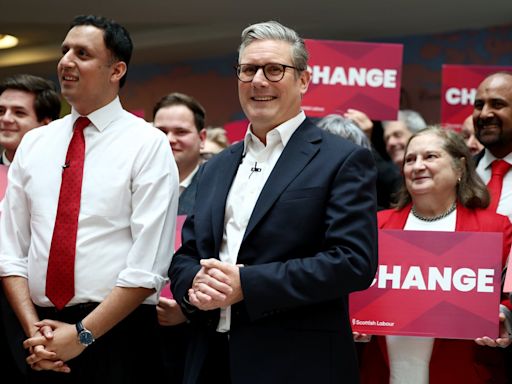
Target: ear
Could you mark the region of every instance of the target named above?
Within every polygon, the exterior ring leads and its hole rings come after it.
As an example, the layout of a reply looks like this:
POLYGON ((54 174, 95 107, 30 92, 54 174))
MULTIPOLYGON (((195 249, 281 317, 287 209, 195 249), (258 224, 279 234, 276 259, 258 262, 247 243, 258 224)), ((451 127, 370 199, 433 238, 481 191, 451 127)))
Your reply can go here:
POLYGON ((304 95, 308 89, 310 81, 311 81, 311 72, 309 66, 307 69, 301 72, 299 80, 301 85, 300 87, 301 95, 301 96, 305 96, 304 95))
POLYGON ((41 121, 38 122, 42 125, 40 126, 43 126, 49 124, 52 120, 48 117, 43 118, 41 121))
POLYGON ((127 68, 127 67, 126 63, 122 61, 119 61, 112 64, 112 70, 111 81, 119 83, 122 77, 126 74, 127 68))
POLYGON ((201 148, 203 148, 206 140, 207 134, 207 132, 205 128, 202 129, 202 130, 198 132, 201 142, 201 148))

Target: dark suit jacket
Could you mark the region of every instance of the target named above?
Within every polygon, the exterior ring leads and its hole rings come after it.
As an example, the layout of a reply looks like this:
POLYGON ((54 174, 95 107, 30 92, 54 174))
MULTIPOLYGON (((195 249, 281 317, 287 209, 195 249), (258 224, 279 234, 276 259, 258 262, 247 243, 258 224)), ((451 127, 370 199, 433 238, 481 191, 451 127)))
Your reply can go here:
MULTIPOLYGON (((377 264, 376 200, 376 169, 370 152, 337 136, 324 132, 307 119, 292 136, 261 192, 244 235, 237 262, 245 265, 239 270, 244 300, 232 307, 232 321, 229 342, 232 383, 352 383, 358 383, 357 364, 348 313, 348 293, 368 287, 375 275, 377 264)), ((185 222, 182 234, 182 246, 175 255, 169 271, 174 297, 181 304, 199 268, 199 259, 218 257, 223 235, 225 205, 228 193, 242 159, 243 141, 208 160, 200 176, 194 213, 185 222)), ((195 383, 207 353, 206 329, 216 329, 220 311, 197 311, 188 314, 195 329, 186 370, 187 383, 195 383)))
MULTIPOLYGON (((460 383, 471 384, 496 383, 506 383, 505 352, 502 348, 481 347, 471 340, 435 339, 430 364, 430 382, 438 384, 460 383)), ((502 232, 504 236, 502 258, 502 263, 506 262, 511 247, 512 237, 512 226, 507 217, 486 210, 474 209, 469 209, 459 204, 457 208, 456 231, 487 232, 502 232)), ((370 343, 364 346, 361 364, 361 375, 363 384, 384 384, 389 382, 389 362, 385 337, 373 337, 370 343)), ((394 229, 400 229, 404 227, 411 208, 410 205, 401 210, 386 210, 378 213, 379 228, 394 229)))
POLYGON ((198 179, 198 175, 200 172, 202 165, 201 166, 193 177, 189 185, 181 194, 179 198, 178 215, 187 215, 187 216, 191 214, 194 208, 197 189, 198 179))

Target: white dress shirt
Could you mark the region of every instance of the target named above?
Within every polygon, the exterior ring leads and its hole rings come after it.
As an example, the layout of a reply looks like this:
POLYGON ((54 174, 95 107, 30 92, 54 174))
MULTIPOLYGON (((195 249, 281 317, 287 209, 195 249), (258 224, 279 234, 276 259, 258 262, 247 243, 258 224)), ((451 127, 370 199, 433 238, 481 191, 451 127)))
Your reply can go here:
MULTIPOLYGON (((297 116, 289 120, 267 133, 265 146, 252 132, 249 127, 244 139, 244 151, 243 158, 228 195, 225 210, 224 229, 222 242, 219 256, 221 261, 235 265, 243 237, 257 200, 268 178, 290 138, 296 130, 305 119, 305 114, 301 111, 297 116)), ((231 320, 230 307, 221 310, 220 319, 217 331, 222 332, 229 332, 231 320)))
MULTIPOLYGON (((497 209, 497 213, 507 216, 512 222, 512 168, 504 175, 502 190, 497 209)), ((485 150, 484 154, 479 162, 476 171, 486 185, 490 180, 492 171, 491 167, 493 161, 498 159, 486 149, 485 150)), ((512 152, 502 159, 512 165, 512 152)))
MULTIPOLYGON (((430 360, 435 339, 427 337, 399 336, 386 336, 386 341, 389 359, 390 369, 390 384, 429 384, 429 368, 430 360)), ((456 225, 456 209, 444 218, 434 222, 428 222, 420 220, 410 213, 403 230, 430 231, 442 231, 451 232, 455 231, 456 225)))
POLYGON ((12 163, 11 162, 7 157, 5 148, 2 152, 2 164, 6 166, 8 166, 12 163))
POLYGON ((189 187, 191 183, 193 178, 199 169, 199 163, 194 170, 181 182, 179 184, 179 192, 180 196, 181 194, 185 189, 189 187))
MULTIPOLYGON (((163 286, 173 251, 178 195, 178 171, 165 135, 141 119, 123 109, 117 97, 111 103, 87 116, 92 123, 85 128, 85 159, 75 265, 75 295, 68 305, 86 302, 101 302, 115 286, 126 287, 142 287, 157 290, 143 302, 156 305, 159 292, 163 286)), ((45 294, 47 264, 60 191, 61 180, 67 149, 72 136, 72 127, 79 115, 73 110, 71 114, 42 127, 31 130, 24 137, 9 170, 8 185, 0 222, 0 276, 21 276, 27 278, 33 303, 39 306, 53 306, 45 294)))

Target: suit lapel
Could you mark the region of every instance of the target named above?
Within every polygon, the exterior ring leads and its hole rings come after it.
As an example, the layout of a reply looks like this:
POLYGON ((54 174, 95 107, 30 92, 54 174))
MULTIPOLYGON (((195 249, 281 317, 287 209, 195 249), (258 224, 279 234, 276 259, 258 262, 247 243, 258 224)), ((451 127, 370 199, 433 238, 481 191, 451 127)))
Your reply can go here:
POLYGON ((212 209, 212 229, 214 234, 215 248, 215 254, 218 254, 222 240, 223 235, 225 208, 227 197, 242 158, 243 148, 244 146, 243 141, 232 146, 228 149, 229 155, 218 164, 216 182, 213 199, 211 201, 213 202, 212 209))
POLYGON ((263 217, 286 188, 310 161, 318 151, 321 140, 321 133, 307 118, 299 127, 292 136, 287 144, 264 186, 257 201, 245 232, 243 241, 250 233, 263 217))

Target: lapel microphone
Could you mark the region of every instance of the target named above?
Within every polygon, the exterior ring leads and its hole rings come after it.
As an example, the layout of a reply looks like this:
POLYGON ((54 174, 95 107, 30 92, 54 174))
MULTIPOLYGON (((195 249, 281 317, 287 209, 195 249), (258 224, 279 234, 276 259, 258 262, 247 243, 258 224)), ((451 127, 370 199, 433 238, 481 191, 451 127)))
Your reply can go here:
POLYGON ((256 160, 254 166, 250 168, 251 172, 249 176, 249 178, 251 177, 254 172, 261 172, 262 170, 261 168, 257 167, 257 163, 256 160))
POLYGON ((67 162, 63 165, 62 166, 63 171, 64 170, 69 167, 70 167, 70 163, 68 162, 67 162))

